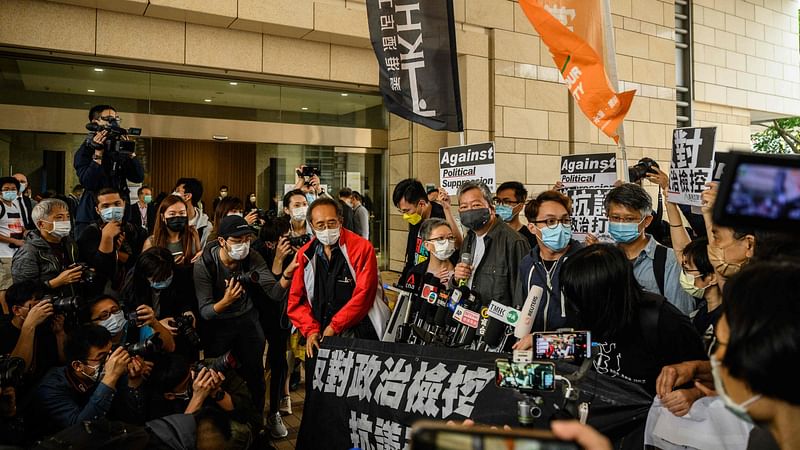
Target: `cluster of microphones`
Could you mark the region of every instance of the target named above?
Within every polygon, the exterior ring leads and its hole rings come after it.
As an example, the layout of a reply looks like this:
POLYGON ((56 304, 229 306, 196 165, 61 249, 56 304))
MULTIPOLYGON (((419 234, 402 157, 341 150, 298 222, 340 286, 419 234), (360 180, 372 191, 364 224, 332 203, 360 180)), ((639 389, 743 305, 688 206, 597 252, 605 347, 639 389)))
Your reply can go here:
MULTIPOLYGON (((433 345, 482 351, 506 351, 513 342, 512 336, 519 339, 531 332, 534 316, 543 292, 540 288, 533 287, 521 311, 492 299, 483 299, 468 286, 467 280, 459 280, 457 287, 444 285, 434 274, 427 273, 420 279, 414 279, 413 275, 407 277, 405 284, 395 291, 400 293, 384 341, 424 345, 433 345)), ((473 255, 466 252, 461 255, 460 262, 472 267, 473 255)))

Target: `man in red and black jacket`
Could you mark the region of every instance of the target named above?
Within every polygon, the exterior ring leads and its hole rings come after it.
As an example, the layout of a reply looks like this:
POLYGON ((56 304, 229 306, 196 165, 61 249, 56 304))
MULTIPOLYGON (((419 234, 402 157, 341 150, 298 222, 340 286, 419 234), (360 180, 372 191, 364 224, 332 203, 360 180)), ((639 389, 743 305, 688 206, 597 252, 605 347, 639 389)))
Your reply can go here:
POLYGON ((371 243, 343 227, 341 210, 337 201, 321 196, 312 203, 307 212, 307 216, 316 237, 298 251, 298 267, 295 272, 288 299, 288 317, 306 338, 307 355, 312 358, 321 338, 335 335, 368 339, 381 339, 389 316, 389 310, 383 298, 383 292, 378 273, 376 257, 371 243))

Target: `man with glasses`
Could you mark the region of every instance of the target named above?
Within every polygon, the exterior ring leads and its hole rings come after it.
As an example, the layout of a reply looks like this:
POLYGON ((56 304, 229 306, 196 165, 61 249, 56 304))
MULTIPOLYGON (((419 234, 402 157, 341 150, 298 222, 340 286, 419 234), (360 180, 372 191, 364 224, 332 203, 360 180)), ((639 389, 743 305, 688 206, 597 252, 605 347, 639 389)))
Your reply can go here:
POLYGON ((45 435, 88 420, 94 420, 107 417, 131 423, 138 423, 144 420, 144 404, 141 389, 144 365, 135 362, 123 347, 113 348, 110 333, 99 325, 92 324, 80 327, 67 336, 64 352, 68 366, 51 368, 34 392, 33 407, 37 423, 41 425, 38 431, 45 435))
MULTIPOLYGON (((680 281, 681 266, 673 250, 660 244, 650 235, 644 232, 653 220, 651 196, 640 186, 632 183, 627 183, 613 189, 607 194, 604 203, 608 220, 608 232, 634 266, 634 275, 641 286, 646 290, 663 296, 683 313, 688 315, 696 309, 695 300, 681 288, 680 281)), ((596 237, 589 235, 586 244, 596 243, 596 237)))
MULTIPOLYGON (((524 257, 520 265, 518 289, 516 297, 517 302, 524 302, 533 286, 539 286, 543 291, 542 299, 535 313, 532 331, 552 331, 564 327, 569 322, 565 305, 565 300, 561 295, 559 273, 562 265, 568 258, 583 246, 572 238, 571 199, 562 193, 554 190, 541 193, 525 206, 525 215, 528 222, 527 229, 535 238, 536 242, 529 254, 524 257)), ((515 348, 528 349, 532 347, 531 335, 527 335, 515 348)))
MULTIPOLYGON (((246 383, 260 415, 264 408, 266 386, 264 378, 263 356, 266 342, 264 332, 260 324, 255 302, 267 302, 282 298, 285 291, 258 252, 250 251, 250 241, 255 232, 241 216, 231 215, 223 218, 219 225, 217 241, 206 247, 200 260, 194 264, 194 279, 200 314, 207 322, 204 355, 211 358, 218 357, 230 350, 241 366, 239 370, 246 383)), ((284 426, 272 423, 273 419, 280 421, 279 412, 276 418, 271 416, 270 427, 274 437, 284 437, 288 432, 284 426)), ((294 269, 291 265, 280 274, 283 279, 291 280, 294 269)))
POLYGON ((497 189, 494 203, 497 214, 513 229, 518 232, 527 239, 531 247, 536 246, 536 238, 526 225, 523 225, 520 219, 520 214, 525 207, 525 202, 527 198, 528 192, 522 183, 515 181, 509 181, 501 184, 497 189))
MULTIPOLYGON (((85 194, 81 197, 75 220, 75 237, 80 236, 83 229, 98 218, 95 208, 95 193, 104 188, 114 188, 119 191, 126 204, 130 204, 128 182, 141 183, 144 178, 144 170, 140 161, 134 157, 136 153, 132 153, 122 162, 108 154, 112 151, 107 130, 95 131, 90 132, 76 153, 73 163, 81 184, 85 187, 85 194)), ((90 122, 103 127, 107 127, 113 124, 119 126, 120 119, 114 107, 107 105, 96 105, 89 110, 88 118, 90 122)), ((120 139, 127 140, 125 135, 120 139)))
POLYGON ((309 207, 307 216, 316 237, 298 251, 298 275, 293 281, 289 293, 287 313, 292 322, 306 338, 306 351, 309 358, 314 357, 321 339, 336 335, 376 340, 382 337, 389 314, 388 306, 384 302, 375 253, 371 243, 342 227, 342 217, 338 202, 328 198, 318 198, 309 207))

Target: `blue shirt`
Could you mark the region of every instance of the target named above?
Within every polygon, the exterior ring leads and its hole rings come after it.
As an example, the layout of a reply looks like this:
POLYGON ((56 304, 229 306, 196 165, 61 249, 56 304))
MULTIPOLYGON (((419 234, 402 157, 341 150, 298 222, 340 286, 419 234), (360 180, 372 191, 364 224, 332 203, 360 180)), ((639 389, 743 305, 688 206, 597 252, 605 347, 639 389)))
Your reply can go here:
MULTIPOLYGON (((667 253, 664 278, 664 291, 663 296, 680 311, 687 316, 696 309, 695 299, 683 290, 680 284, 680 274, 682 269, 673 249, 668 248, 667 253)), ((645 290, 656 294, 661 294, 653 270, 655 251, 658 242, 647 233, 648 242, 646 246, 633 262, 635 278, 645 290)))

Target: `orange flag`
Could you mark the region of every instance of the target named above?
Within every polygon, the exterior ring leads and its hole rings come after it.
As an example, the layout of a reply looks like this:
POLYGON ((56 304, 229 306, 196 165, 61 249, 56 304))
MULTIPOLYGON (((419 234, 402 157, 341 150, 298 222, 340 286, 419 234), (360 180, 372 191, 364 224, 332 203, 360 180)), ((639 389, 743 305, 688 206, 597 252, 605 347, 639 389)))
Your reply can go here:
MULTIPOLYGON (((528 18, 553 56, 554 63, 561 73, 573 97, 583 112, 602 132, 618 142, 619 138, 616 131, 630 108, 635 91, 628 91, 616 94, 609 84, 602 59, 589 43, 574 32, 570 30, 544 8, 542 0, 519 0, 520 5, 528 18)), ((595 39, 601 39, 602 33, 590 33, 595 39)), ((578 13, 574 16, 582 18, 591 15, 578 13)), ((581 2, 574 2, 576 9, 581 9, 581 2)), ((593 42, 595 48, 601 47, 600 43, 593 42)))

